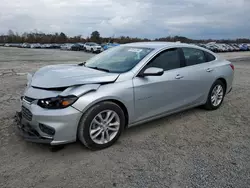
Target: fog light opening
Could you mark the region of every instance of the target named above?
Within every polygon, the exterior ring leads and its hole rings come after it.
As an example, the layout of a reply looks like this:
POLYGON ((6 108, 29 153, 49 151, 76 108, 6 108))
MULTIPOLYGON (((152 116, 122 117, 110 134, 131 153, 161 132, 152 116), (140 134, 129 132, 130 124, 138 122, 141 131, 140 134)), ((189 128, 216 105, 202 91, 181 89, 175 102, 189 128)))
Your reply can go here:
POLYGON ((55 129, 46 125, 42 124, 39 124, 39 127, 41 131, 49 135, 53 136, 55 133, 55 129))

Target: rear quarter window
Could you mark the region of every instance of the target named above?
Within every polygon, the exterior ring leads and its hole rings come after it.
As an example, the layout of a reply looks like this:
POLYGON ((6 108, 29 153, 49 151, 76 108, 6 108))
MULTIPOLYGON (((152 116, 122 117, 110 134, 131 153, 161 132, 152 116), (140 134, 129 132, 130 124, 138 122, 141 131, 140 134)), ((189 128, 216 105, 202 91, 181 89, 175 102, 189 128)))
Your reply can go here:
POLYGON ((199 49, 194 48, 184 47, 183 49, 182 47, 183 53, 185 58, 186 66, 190 66, 199 64, 207 62, 206 59, 206 57, 204 51, 203 51, 199 49))
POLYGON ((212 61, 216 59, 214 55, 208 52, 204 51, 204 53, 206 57, 206 62, 208 62, 212 61))

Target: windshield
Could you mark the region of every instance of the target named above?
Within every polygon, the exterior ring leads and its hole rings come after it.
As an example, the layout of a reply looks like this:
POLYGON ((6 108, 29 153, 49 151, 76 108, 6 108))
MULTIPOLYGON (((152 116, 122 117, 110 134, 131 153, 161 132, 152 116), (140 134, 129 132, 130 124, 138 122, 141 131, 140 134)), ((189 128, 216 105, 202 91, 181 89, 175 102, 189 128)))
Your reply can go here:
POLYGON ((130 70, 141 61, 144 57, 150 53, 153 49, 149 48, 134 47, 124 46, 118 46, 114 47, 109 49, 110 50, 105 51, 100 54, 95 56, 87 61, 85 64, 86 67, 93 68, 105 69, 109 72, 120 73, 126 72, 130 70))

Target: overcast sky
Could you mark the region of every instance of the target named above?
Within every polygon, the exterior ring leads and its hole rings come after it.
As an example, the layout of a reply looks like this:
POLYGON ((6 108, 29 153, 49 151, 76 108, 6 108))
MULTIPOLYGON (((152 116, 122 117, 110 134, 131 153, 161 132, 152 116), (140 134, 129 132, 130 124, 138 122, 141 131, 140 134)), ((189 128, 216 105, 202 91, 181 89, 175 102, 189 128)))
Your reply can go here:
POLYGON ((171 35, 180 35, 196 39, 203 38, 230 38, 245 37, 250 38, 250 0, 0 0, 0 34, 6 33, 10 29, 19 33, 36 30, 48 33, 58 32, 62 31, 71 36, 76 35, 88 36, 93 30, 98 30, 102 36, 120 36, 122 35, 136 37, 146 37, 150 38, 163 37, 171 35))

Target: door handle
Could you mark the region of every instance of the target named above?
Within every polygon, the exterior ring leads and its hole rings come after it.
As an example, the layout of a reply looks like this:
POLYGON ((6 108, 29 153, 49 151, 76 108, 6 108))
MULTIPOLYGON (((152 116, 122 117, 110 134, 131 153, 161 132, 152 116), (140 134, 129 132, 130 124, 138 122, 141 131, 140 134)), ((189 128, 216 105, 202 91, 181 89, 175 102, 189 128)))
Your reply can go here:
POLYGON ((175 79, 180 79, 184 77, 185 76, 182 76, 178 74, 179 75, 176 75, 175 79))
POLYGON ((214 69, 209 68, 205 71, 210 72, 214 71, 212 70, 214 69))

